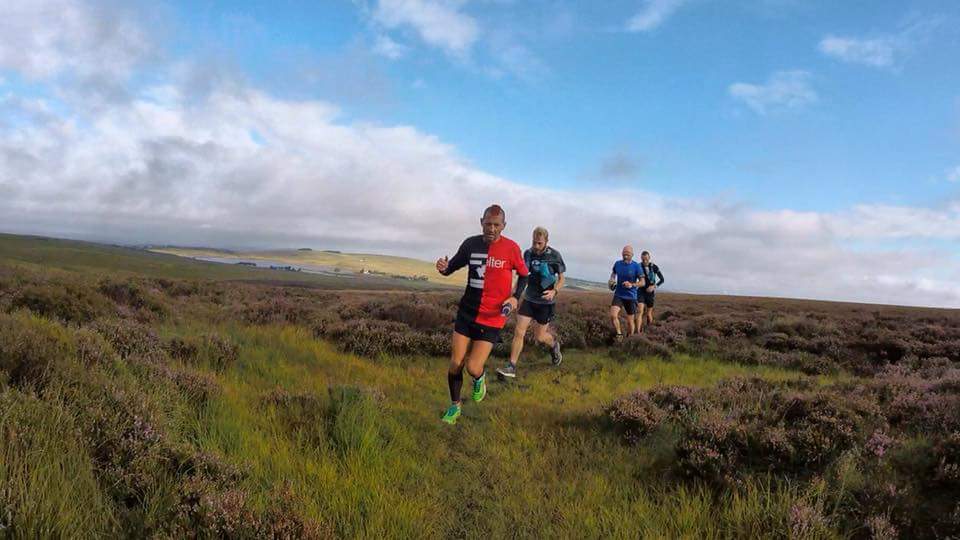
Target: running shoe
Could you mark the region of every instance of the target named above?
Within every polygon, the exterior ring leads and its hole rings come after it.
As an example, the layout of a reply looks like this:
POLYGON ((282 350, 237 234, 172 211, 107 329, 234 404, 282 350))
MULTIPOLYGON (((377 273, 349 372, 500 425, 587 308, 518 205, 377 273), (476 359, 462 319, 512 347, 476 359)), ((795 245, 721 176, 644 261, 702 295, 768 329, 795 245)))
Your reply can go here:
POLYGON ((472 398, 475 402, 479 402, 483 400, 486 394, 487 390, 485 379, 485 375, 479 378, 474 380, 473 385, 472 398))
POLYGON ((461 414, 461 405, 454 403, 447 409, 442 418, 442 421, 452 425, 456 423, 461 414))
POLYGON ((496 370, 499 375, 506 378, 511 378, 511 379, 516 377, 516 369, 515 365, 508 363, 507 365, 496 370))
POLYGON ((554 344, 550 352, 553 365, 556 366, 560 365, 562 361, 562 355, 560 343, 559 338, 554 338, 554 344))

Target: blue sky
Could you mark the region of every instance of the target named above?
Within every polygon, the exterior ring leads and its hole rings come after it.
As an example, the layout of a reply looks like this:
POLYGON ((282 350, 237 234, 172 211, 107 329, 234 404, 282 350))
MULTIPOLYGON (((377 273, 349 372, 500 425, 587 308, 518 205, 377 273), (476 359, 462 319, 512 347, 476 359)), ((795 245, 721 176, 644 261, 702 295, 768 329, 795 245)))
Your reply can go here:
MULTIPOLYGON (((478 22, 477 36, 462 56, 424 41, 412 23, 383 29, 370 21, 376 5, 347 2, 181 2, 173 7, 180 22, 177 52, 227 55, 256 83, 275 92, 326 99, 343 98, 328 80, 312 86, 308 80, 295 80, 298 60, 325 66, 349 59, 365 64, 357 69, 374 73, 381 89, 360 91, 355 102, 341 103, 353 118, 413 125, 456 146, 467 159, 489 172, 536 185, 566 185, 603 180, 634 184, 681 196, 720 195, 738 198, 768 208, 831 210, 859 203, 930 204, 957 191, 946 173, 958 162, 960 58, 960 6, 955 2, 871 2, 869 8, 849 2, 789 2, 689 0, 649 31, 625 31, 628 20, 649 5, 641 1, 605 2, 447 2, 459 14, 478 22), (761 114, 729 95, 730 84, 763 84, 777 71, 804 71, 815 101, 794 107, 776 106, 761 114), (847 60, 820 51, 820 43, 829 36, 896 42, 888 66, 847 60), (604 161, 627 156, 636 169, 620 178, 601 178, 604 161), (402 57, 390 59, 365 51, 384 36, 404 48, 402 57), (519 47, 529 56, 528 64, 510 71, 497 48, 519 47)), ((343 83, 369 87, 367 78, 343 83)))
POLYGON ((115 0, 8 0, 0 25, 0 229, 125 242, 206 243, 229 247, 313 246, 371 250, 429 258, 445 253, 473 228, 477 211, 495 200, 508 207, 509 233, 525 244, 529 227, 547 225, 576 276, 602 280, 625 242, 653 250, 674 290, 777 295, 960 307, 960 5, 956 1, 842 2, 788 0, 399 0, 119 2, 115 0))

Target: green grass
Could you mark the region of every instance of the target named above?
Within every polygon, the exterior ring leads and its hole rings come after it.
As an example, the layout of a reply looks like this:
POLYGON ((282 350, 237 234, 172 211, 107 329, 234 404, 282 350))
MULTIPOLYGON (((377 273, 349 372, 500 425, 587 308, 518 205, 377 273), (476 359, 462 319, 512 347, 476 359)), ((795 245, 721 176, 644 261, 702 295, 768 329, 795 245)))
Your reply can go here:
POLYGON ((438 422, 447 399, 444 358, 385 358, 370 360, 344 355, 293 327, 223 329, 241 343, 242 361, 236 370, 219 376, 225 393, 208 406, 197 425, 196 442, 203 447, 251 467, 250 488, 263 494, 279 478, 291 480, 308 516, 330 524, 340 537, 635 537, 638 532, 667 537, 729 537, 784 530, 786 509, 807 494, 757 483, 718 499, 707 490, 695 488, 674 489, 663 478, 669 457, 659 447, 629 448, 601 429, 596 419, 602 405, 630 391, 659 384, 708 385, 732 376, 757 376, 779 380, 797 378, 797 373, 770 368, 756 368, 686 357, 673 361, 651 359, 617 364, 604 355, 569 352, 562 368, 552 368, 546 358, 526 358, 520 382, 505 384, 491 379, 488 398, 481 405, 466 401, 462 418, 454 428, 438 422), (279 387, 294 393, 314 394, 325 404, 312 425, 293 434, 284 429, 280 411, 262 405, 261 397, 279 387))
MULTIPOLYGON (((759 476, 723 493, 671 478, 672 440, 665 432, 636 447, 625 446, 600 420, 603 405, 633 390, 660 385, 705 386, 736 375, 781 380, 801 377, 783 369, 748 367, 700 358, 613 360, 600 352, 567 351, 563 367, 552 367, 543 352, 524 356, 519 380, 508 384, 491 379, 488 397, 481 405, 466 401, 460 422, 451 428, 438 420, 447 403, 446 358, 427 357, 366 359, 340 353, 329 344, 314 340, 307 330, 290 326, 214 326, 181 323, 159 327, 162 336, 219 333, 241 346, 238 363, 211 373, 222 387, 219 394, 200 408, 193 408, 167 383, 154 382, 147 373, 118 361, 99 374, 127 393, 138 392, 163 421, 159 425, 168 436, 226 459, 247 472, 239 487, 251 495, 253 507, 268 508, 278 488, 292 492, 297 513, 321 524, 338 537, 364 538, 533 537, 582 538, 725 538, 789 535, 789 515, 793 506, 825 507, 815 485, 789 486, 759 476), (272 395, 299 396, 296 407, 269 400, 272 395)), ((127 531, 148 530, 169 508, 177 487, 157 478, 137 508, 122 510, 104 494, 76 432, 71 409, 57 397, 59 390, 48 390, 43 400, 8 389, 0 393, 4 406, 0 411, 2 504, 18 510, 6 522, 20 536, 97 537, 127 531)), ((805 537, 834 537, 824 524, 805 537)), ((82 386, 64 390, 82 396, 82 386)))

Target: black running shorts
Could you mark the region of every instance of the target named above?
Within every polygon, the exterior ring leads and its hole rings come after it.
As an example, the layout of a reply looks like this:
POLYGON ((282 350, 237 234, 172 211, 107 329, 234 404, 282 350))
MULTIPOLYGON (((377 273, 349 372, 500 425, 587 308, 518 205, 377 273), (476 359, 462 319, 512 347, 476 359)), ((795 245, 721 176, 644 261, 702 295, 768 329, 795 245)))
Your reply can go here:
POLYGON ((656 291, 648 292, 644 289, 641 289, 638 293, 638 298, 641 303, 642 301, 644 305, 648 307, 653 308, 655 304, 655 297, 656 291))
POLYGON ((635 315, 637 311, 637 301, 632 299, 626 299, 614 296, 611 306, 618 306, 622 308, 628 315, 635 315))
POLYGON ((521 305, 517 314, 534 319, 538 324, 545 325, 550 323, 555 318, 555 303, 548 303, 550 304, 530 302, 525 300, 521 305))
POLYGON ((480 324, 475 321, 473 316, 458 309, 457 317, 455 321, 454 332, 465 336, 472 340, 485 341, 496 344, 498 340, 501 329, 480 324))

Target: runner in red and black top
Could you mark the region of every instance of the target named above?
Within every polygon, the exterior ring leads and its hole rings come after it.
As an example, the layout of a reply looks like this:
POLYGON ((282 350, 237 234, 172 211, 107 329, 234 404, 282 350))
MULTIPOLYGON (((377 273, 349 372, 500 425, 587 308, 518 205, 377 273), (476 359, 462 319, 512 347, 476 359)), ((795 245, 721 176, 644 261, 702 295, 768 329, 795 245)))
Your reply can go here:
POLYGON ((442 275, 449 275, 464 267, 469 267, 466 289, 460 301, 452 338, 451 360, 448 372, 448 383, 452 403, 442 419, 449 424, 455 423, 461 412, 461 393, 464 365, 473 378, 473 400, 480 402, 486 395, 484 368, 487 359, 507 319, 502 310, 509 304, 510 311, 515 310, 526 285, 528 273, 519 246, 512 240, 501 235, 506 224, 504 210, 496 204, 486 209, 481 220, 483 234, 465 239, 452 259, 442 258, 437 261, 436 268, 442 275), (512 297, 513 272, 519 275, 512 297))

